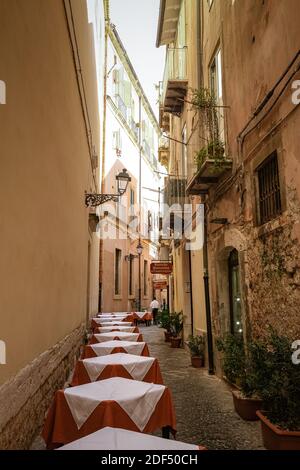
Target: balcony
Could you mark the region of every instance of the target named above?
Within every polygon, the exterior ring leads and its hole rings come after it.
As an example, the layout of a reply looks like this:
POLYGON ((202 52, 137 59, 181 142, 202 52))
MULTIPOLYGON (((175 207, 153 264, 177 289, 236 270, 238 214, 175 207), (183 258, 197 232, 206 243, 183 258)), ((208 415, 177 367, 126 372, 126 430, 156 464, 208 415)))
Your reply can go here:
POLYGON ((211 186, 217 184, 224 174, 232 170, 232 160, 225 158, 217 162, 215 159, 206 159, 188 183, 186 189, 186 195, 188 196, 206 194, 211 186))
POLYGON ((167 49, 167 54, 164 75, 161 93, 161 107, 163 113, 170 113, 178 116, 181 114, 185 97, 187 92, 188 84, 186 69, 186 47, 182 48, 167 49))
POLYGON ((170 155, 169 140, 164 137, 162 137, 159 142, 158 157, 159 162, 167 169, 168 169, 169 159, 170 155))
POLYGON ((124 102, 120 96, 121 95, 116 95, 116 104, 122 115, 127 122, 127 108, 124 102))

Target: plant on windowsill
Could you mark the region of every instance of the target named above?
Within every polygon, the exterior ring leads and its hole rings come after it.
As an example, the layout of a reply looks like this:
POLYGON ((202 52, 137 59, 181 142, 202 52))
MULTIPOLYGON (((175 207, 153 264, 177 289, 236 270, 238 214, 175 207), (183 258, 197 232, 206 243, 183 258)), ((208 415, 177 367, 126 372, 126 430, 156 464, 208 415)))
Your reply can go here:
POLYGON ((183 313, 181 312, 175 312, 170 315, 170 325, 171 337, 170 339, 172 348, 178 348, 181 346, 182 338, 181 333, 183 329, 183 313))
POLYGON ((202 367, 204 366, 205 344, 205 340, 204 336, 196 335, 197 336, 190 335, 186 344, 189 348, 191 355, 191 362, 193 367, 198 368, 202 367))

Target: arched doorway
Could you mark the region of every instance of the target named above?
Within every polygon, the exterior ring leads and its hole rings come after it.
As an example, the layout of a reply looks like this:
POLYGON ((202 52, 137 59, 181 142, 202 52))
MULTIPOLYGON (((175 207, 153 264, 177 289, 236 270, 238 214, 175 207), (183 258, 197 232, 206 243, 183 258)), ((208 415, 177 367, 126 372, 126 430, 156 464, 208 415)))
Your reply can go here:
POLYGON ((229 253, 228 264, 229 295, 230 319, 230 330, 232 334, 239 335, 243 335, 242 306, 241 298, 240 275, 240 271, 238 251, 234 249, 229 253))

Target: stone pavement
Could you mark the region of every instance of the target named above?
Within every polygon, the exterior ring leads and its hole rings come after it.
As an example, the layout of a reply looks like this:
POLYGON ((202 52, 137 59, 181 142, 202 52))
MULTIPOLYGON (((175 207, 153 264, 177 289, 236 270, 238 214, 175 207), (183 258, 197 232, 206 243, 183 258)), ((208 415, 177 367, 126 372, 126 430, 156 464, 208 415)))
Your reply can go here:
POLYGON ((164 331, 156 326, 146 327, 141 326, 140 328, 148 345, 152 356, 156 357, 159 361, 165 384, 171 389, 176 412, 177 424, 177 439, 183 441, 206 446, 209 449, 250 449, 264 449, 262 442, 259 422, 247 422, 241 419, 234 411, 230 389, 223 381, 215 376, 210 376, 205 369, 195 369, 190 364, 190 354, 182 348, 178 349, 171 348, 169 343, 164 343, 164 331))
MULTIPOLYGON (((196 369, 191 367, 189 353, 182 348, 178 349, 171 348, 169 343, 164 343, 164 330, 155 326, 146 327, 143 325, 139 325, 140 330, 149 346, 150 354, 158 359, 159 361, 165 384, 171 389, 176 412, 177 424, 177 439, 182 441, 205 446, 210 450, 219 449, 263 449, 259 422, 247 422, 242 420, 234 411, 229 387, 221 380, 215 376, 208 375, 205 369, 196 369)), ((31 450, 41 450, 46 448, 42 439, 39 435, 31 446, 31 450)), ((154 433, 161 437, 161 432, 154 433)))

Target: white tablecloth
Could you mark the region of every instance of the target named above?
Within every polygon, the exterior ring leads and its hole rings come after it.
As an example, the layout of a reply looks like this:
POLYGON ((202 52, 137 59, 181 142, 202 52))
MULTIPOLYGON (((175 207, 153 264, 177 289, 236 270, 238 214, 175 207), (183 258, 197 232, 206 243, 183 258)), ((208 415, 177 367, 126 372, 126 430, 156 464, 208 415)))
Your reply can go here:
POLYGON ((65 398, 79 430, 98 405, 103 401, 112 400, 118 403, 140 430, 143 431, 155 409, 157 404, 164 392, 166 388, 165 386, 117 377, 69 388, 64 390, 65 398))
POLYGON ((99 327, 97 328, 97 332, 101 333, 114 331, 118 332, 119 331, 123 331, 131 333, 133 333, 136 328, 137 327, 116 325, 115 327, 113 326, 109 326, 99 327))
POLYGON ((91 344, 90 346, 93 350, 97 356, 109 355, 114 348, 121 347, 128 353, 140 356, 145 346, 145 342, 135 342, 116 340, 112 340, 114 341, 109 341, 101 343, 91 344))
POLYGON ((96 432, 78 440, 72 442, 58 449, 59 450, 192 450, 199 450, 198 445, 189 444, 178 441, 162 438, 140 433, 117 428, 106 427, 96 432))
POLYGON ((92 382, 96 381, 99 376, 103 370, 107 365, 122 365, 134 379, 142 381, 152 365, 155 360, 155 358, 134 355, 130 354, 122 353, 112 354, 98 357, 85 359, 82 361, 91 381, 92 382))
POLYGON ((114 339, 116 337, 120 338, 120 340, 130 341, 134 341, 136 342, 139 336, 139 333, 133 333, 121 331, 119 332, 105 332, 98 334, 94 334, 95 337, 99 343, 104 342, 110 341, 114 339))
POLYGON ((105 319, 97 318, 92 319, 98 324, 100 325, 102 324, 106 324, 103 326, 120 325, 126 326, 131 326, 132 324, 132 322, 125 322, 118 320, 105 319))
POLYGON ((139 318, 144 318, 142 317, 148 313, 149 312, 134 312, 139 318))

